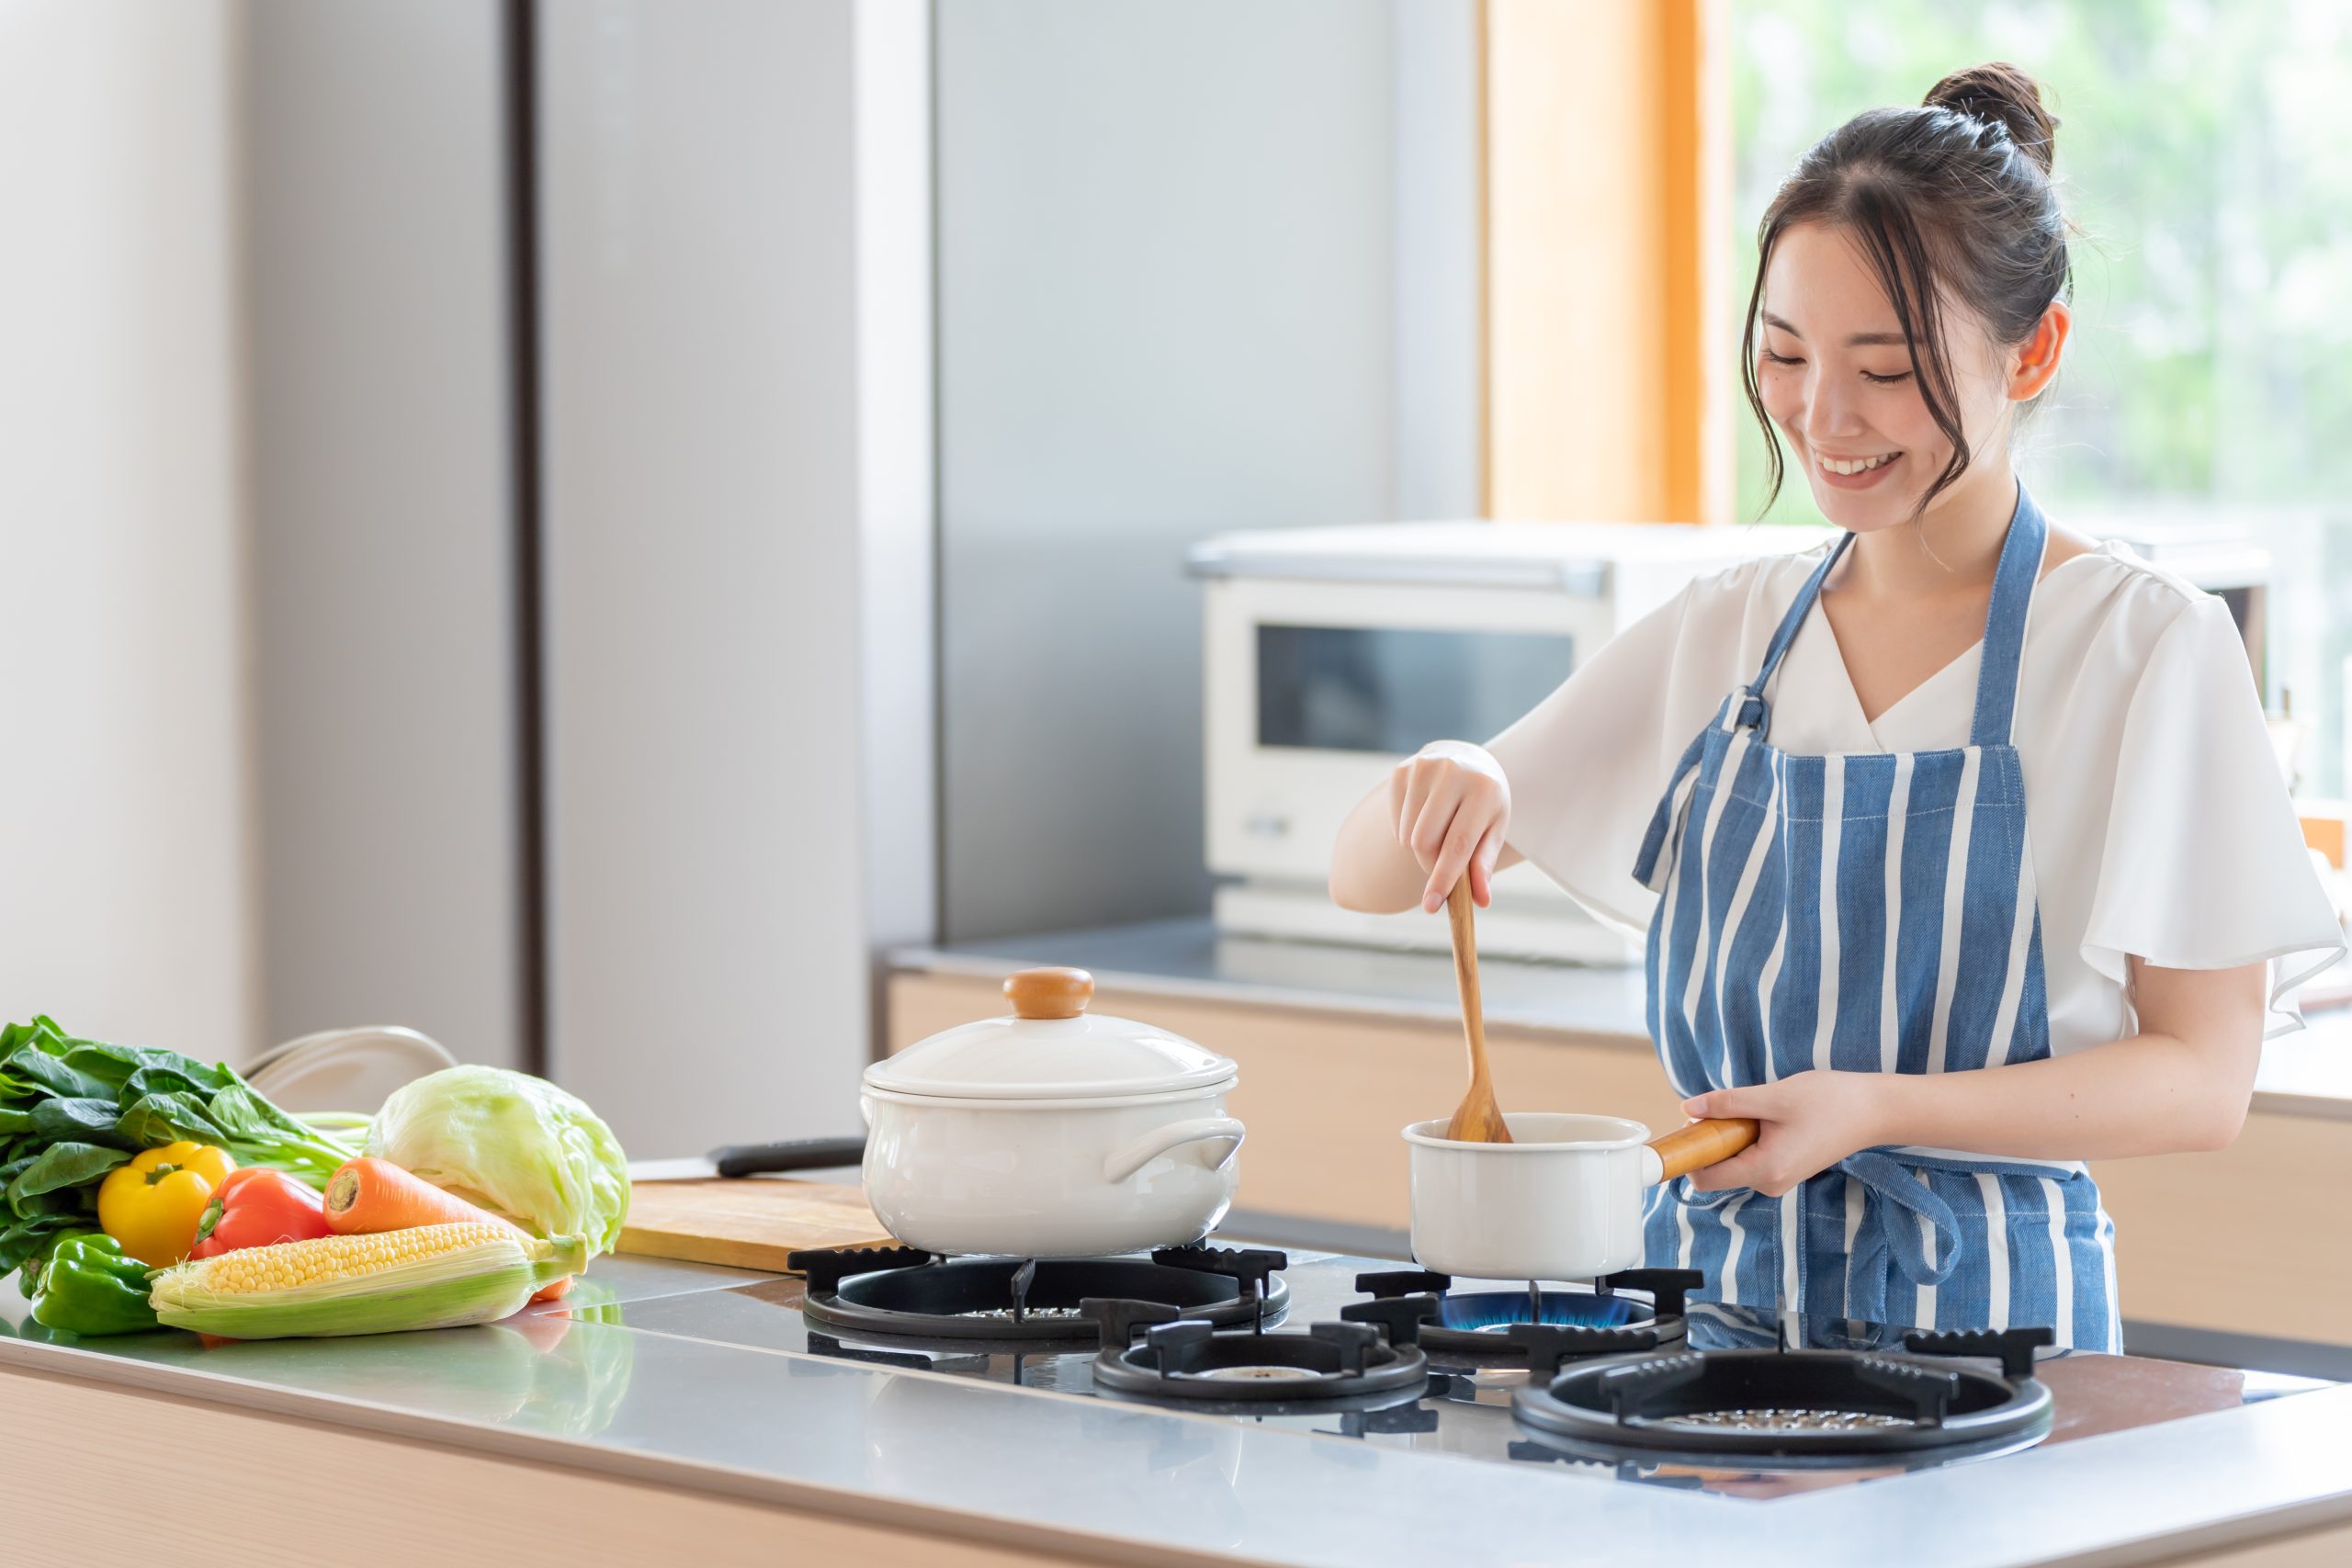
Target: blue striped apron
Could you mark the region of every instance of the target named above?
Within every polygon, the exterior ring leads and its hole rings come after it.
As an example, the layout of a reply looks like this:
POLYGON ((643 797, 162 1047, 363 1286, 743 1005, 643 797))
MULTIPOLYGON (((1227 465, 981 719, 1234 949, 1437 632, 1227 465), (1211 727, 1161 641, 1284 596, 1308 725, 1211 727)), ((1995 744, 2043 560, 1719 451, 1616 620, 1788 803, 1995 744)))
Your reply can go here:
MULTIPOLYGON (((1682 756, 1641 847, 1634 874, 1659 895, 1645 943, 1650 1032, 1676 1090, 1685 1096, 1820 1069, 1934 1074, 2037 1059, 2050 1054, 2046 988, 2019 758, 2009 741, 2024 631, 2048 528, 2021 484, 1990 598, 1970 742, 1956 750, 1794 756, 1769 744, 1770 683, 1827 574, 1853 537, 1842 538, 1793 600, 1752 681, 1732 694, 1682 756)), ((1830 1317, 1930 1327, 2052 1326, 2062 1347, 2119 1348, 2111 1225, 2081 1164, 1978 1157, 1951 1151, 1883 1147, 1854 1153, 1778 1200, 1748 1190, 1700 1193, 1679 1178, 1653 1191, 1644 1230, 1649 1262, 1703 1269, 1712 1299, 1830 1317)))

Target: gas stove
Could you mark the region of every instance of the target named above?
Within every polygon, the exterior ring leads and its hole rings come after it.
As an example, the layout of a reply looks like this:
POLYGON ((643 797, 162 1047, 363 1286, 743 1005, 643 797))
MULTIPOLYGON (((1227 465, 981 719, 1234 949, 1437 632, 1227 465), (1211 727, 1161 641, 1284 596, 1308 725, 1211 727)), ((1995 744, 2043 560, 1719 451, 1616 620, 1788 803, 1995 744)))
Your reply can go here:
POLYGON ((668 1312, 695 1337, 952 1379, 1153 1406, 1195 1418, 1759 1498, 1967 1462, 2316 1387, 2309 1381, 2124 1357, 2049 1351, 2037 1334, 1925 1336, 1905 1328, 1683 1301, 1700 1283, 1686 1271, 1637 1272, 1583 1286, 1450 1280, 1374 1259, 1217 1245, 1089 1262, 928 1259, 908 1253, 821 1254, 797 1259, 810 1273, 628 1310, 630 1325, 663 1331, 668 1312))

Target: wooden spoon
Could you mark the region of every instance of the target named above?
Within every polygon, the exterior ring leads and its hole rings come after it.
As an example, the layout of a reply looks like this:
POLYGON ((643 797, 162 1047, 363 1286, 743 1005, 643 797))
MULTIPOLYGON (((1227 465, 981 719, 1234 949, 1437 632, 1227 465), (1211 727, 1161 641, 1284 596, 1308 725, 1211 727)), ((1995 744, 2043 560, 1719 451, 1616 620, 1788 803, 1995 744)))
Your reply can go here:
POLYGON ((1448 905, 1454 965, 1468 1047, 1471 1074, 1470 1088, 1449 1122, 1446 1138, 1457 1141, 1508 1144, 1513 1141, 1498 1105, 1492 1084, 1483 1029, 1471 888, 1466 874, 1449 893, 1448 905))

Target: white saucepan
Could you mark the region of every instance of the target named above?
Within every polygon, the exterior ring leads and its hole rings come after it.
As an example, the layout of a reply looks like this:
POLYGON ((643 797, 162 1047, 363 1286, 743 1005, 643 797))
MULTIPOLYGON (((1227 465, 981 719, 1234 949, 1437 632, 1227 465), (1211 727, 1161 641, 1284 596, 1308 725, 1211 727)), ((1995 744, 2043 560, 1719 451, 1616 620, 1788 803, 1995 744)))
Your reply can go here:
POLYGON ((1082 969, 1031 969, 1006 979, 1014 1015, 960 1026, 922 1041, 865 1072, 861 1108, 869 1128, 862 1164, 865 1196, 876 1217, 902 1243, 934 1253, 1047 1258, 1088 1257, 1194 1243, 1223 1219, 1236 1190, 1243 1123, 1225 1114, 1225 1098, 1238 1077, 1235 1062, 1149 1025, 1086 1012, 1093 981, 1082 969))
POLYGON ((1410 1146, 1412 1250, 1421 1267, 1450 1275, 1504 1280, 1584 1280, 1638 1266, 1643 1260, 1642 1221, 1647 1187, 1728 1158, 1756 1141, 1757 1123, 1747 1119, 1699 1121, 1655 1139, 1640 1122, 1599 1115, 1508 1111, 1504 1118, 1514 1141, 1507 1145, 1447 1140, 1447 1118, 1412 1123, 1402 1134, 1410 1146))

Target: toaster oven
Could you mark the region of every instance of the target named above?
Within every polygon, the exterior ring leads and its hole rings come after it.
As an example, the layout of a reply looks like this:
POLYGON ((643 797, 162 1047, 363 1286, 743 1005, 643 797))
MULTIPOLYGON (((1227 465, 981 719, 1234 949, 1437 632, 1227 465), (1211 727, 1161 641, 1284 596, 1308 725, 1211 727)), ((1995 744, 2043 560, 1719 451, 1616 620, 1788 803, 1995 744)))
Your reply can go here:
MULTIPOLYGON (((1226 534, 1194 547, 1189 566, 1204 582, 1205 835, 1217 927, 1233 933, 1441 949, 1448 942, 1444 921, 1343 911, 1328 897, 1329 855, 1344 815, 1396 763, 1434 738, 1487 739, 1536 704, 1611 637, 1697 577, 1752 556, 1811 547, 1828 531, 1807 527, 1464 522, 1383 525, 1226 534)), ((1532 865, 1520 864, 1496 877, 1492 908, 1479 916, 1480 947, 1496 954, 1603 964, 1638 962, 1640 935, 1592 918, 1532 865)))

